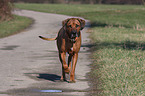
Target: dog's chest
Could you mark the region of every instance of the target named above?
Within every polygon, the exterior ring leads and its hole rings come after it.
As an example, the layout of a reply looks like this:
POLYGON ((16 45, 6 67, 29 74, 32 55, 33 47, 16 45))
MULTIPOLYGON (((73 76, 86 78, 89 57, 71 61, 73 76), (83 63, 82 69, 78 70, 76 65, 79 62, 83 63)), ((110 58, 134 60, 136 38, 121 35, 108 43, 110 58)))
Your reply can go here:
POLYGON ((70 48, 73 52, 73 48, 74 47, 70 48))
POLYGON ((74 49, 73 47, 75 47, 73 45, 75 44, 71 44, 69 43, 67 44, 66 45, 66 50, 68 53, 72 53, 74 49))

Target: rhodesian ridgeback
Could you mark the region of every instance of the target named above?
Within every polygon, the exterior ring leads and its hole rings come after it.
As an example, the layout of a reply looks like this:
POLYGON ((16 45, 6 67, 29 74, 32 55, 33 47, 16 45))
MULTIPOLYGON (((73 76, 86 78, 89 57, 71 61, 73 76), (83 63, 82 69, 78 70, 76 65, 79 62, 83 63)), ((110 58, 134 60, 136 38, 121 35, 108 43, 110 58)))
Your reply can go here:
POLYGON ((85 21, 79 18, 70 18, 68 19, 67 19, 63 21, 62 22, 62 26, 63 26, 58 33, 58 36, 55 38, 47 38, 40 36, 38 36, 42 39, 50 41, 53 40, 57 40, 57 46, 59 53, 59 58, 62 64, 62 72, 61 81, 66 81, 65 73, 70 73, 70 81, 68 82, 73 83, 75 82, 75 69, 78 57, 78 53, 80 49, 81 43, 81 32, 80 32, 85 26, 85 21), (66 53, 68 53, 69 54, 68 59, 68 65, 66 62, 66 53), (72 64, 71 66, 71 62, 72 60, 72 64))

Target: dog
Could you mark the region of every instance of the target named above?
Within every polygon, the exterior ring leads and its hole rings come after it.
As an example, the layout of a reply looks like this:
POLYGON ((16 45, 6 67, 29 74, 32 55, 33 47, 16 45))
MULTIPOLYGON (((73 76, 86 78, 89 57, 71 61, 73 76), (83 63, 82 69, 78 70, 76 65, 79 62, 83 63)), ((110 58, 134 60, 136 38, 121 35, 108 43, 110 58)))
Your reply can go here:
POLYGON ((75 83, 75 69, 78 57, 78 53, 80 49, 81 45, 81 32, 80 32, 85 26, 85 20, 78 18, 69 18, 63 21, 62 22, 62 28, 60 29, 56 38, 47 38, 40 36, 39 37, 44 40, 52 41, 53 40, 57 40, 57 47, 58 49, 60 62, 62 63, 62 72, 61 81, 67 81, 66 78, 65 73, 69 74, 70 72, 70 78, 69 82, 71 83, 75 83), (66 53, 68 53, 69 54, 68 59, 68 65, 66 62, 66 53), (72 65, 71 63, 72 60, 72 65))

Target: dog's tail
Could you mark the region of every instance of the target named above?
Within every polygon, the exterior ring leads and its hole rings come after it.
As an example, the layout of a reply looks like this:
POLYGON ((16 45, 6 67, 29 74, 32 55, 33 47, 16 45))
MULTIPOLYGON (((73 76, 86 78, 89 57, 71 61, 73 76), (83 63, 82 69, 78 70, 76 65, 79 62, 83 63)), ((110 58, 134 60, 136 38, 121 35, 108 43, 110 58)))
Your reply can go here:
POLYGON ((57 36, 56 38, 47 38, 40 36, 38 37, 44 40, 50 41, 57 40, 57 36))

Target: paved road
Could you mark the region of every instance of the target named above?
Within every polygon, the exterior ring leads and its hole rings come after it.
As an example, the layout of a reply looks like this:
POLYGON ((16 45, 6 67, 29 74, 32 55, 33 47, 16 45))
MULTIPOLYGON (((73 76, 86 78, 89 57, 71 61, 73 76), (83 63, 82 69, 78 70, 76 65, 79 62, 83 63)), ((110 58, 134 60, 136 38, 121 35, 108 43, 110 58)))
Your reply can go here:
POLYGON ((83 30, 82 33, 83 42, 82 45, 79 55, 79 59, 76 68, 76 83, 72 83, 62 82, 59 81, 61 74, 61 65, 59 61, 58 54, 55 41, 45 41, 38 38, 39 34, 48 37, 55 37, 58 31, 61 27, 61 21, 69 17, 69 16, 60 15, 37 12, 24 10, 20 10, 22 11, 15 11, 15 15, 16 14, 23 16, 26 16, 34 19, 34 24, 29 28, 18 34, 4 38, 0 39, 0 96, 83 96, 87 95, 89 88, 88 81, 86 77, 86 75, 89 71, 90 70, 88 65, 91 63, 89 59, 89 55, 90 53, 88 51, 89 49, 87 45, 89 44, 88 33, 86 33, 87 28, 83 30), (48 91, 53 90, 51 91, 58 90, 63 92, 57 93, 47 93, 39 92, 43 90, 43 91, 50 90, 48 91))

